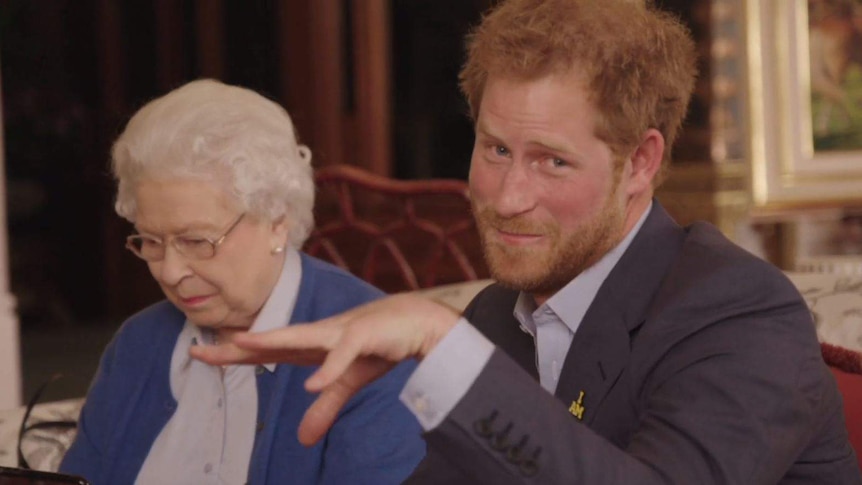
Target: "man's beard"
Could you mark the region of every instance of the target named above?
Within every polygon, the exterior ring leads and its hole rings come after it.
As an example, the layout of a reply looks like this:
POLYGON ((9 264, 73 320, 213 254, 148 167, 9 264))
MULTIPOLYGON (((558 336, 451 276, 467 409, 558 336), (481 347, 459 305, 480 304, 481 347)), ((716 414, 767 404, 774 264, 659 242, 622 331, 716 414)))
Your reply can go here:
POLYGON ((619 243, 623 236, 624 210, 618 203, 615 189, 598 213, 584 222, 573 233, 564 235, 556 224, 530 221, 528 216, 505 218, 497 215, 491 207, 479 207, 473 202, 473 208, 486 260, 492 277, 505 287, 538 295, 552 295, 585 270, 594 264, 619 243), (504 245, 489 234, 498 230, 518 234, 541 234, 547 241, 542 248, 504 245))

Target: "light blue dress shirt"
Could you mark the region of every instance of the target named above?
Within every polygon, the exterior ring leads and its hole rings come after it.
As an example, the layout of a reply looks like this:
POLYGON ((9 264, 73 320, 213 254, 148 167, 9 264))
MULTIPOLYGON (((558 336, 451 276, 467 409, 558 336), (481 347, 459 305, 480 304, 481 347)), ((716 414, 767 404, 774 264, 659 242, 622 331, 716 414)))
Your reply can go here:
POLYGON ((533 297, 527 293, 521 292, 514 308, 514 315, 521 324, 521 329, 533 336, 536 349, 536 364, 542 387, 554 394, 564 362, 572 341, 588 309, 606 278, 625 252, 647 217, 651 204, 634 227, 619 244, 612 249, 595 264, 585 270, 538 308, 533 297))
MULTIPOLYGON (((533 336, 536 347, 537 367, 542 387, 552 393, 555 391, 562 367, 575 333, 599 289, 641 228, 652 208, 652 202, 623 240, 596 263, 575 278, 538 308, 532 295, 521 292, 513 312, 523 330, 533 336)), ((441 423, 474 383, 493 353, 495 345, 463 318, 456 325, 423 360, 411 376, 400 396, 401 401, 411 410, 425 430, 429 431, 441 423)))
MULTIPOLYGON (((214 331, 198 327, 186 320, 173 351, 170 370, 171 391, 177 402, 177 409, 156 439, 136 479, 136 484, 190 483, 201 484, 246 484, 256 426, 258 402, 255 372, 273 372, 276 365, 254 366, 248 365, 212 366, 191 358, 188 350, 196 343, 207 345, 213 344, 214 331)), ((301 261, 296 249, 287 248, 281 274, 272 292, 250 328, 249 332, 262 332, 286 326, 293 312, 301 278, 301 261)))

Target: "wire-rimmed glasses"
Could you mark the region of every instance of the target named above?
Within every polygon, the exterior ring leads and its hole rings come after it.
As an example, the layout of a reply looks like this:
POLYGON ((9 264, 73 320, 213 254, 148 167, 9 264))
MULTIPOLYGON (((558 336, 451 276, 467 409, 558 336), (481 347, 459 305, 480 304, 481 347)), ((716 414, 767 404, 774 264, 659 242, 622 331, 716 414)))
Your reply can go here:
MULTIPOLYGON (((246 213, 242 213, 228 228, 221 236, 215 239, 194 235, 182 235, 168 238, 167 242, 181 255, 192 260, 202 260, 209 259, 215 256, 217 247, 223 243, 226 238, 240 222, 246 213)), ((152 236, 136 234, 127 237, 125 246, 138 257, 148 262, 155 262, 163 260, 165 256, 166 246, 165 240, 152 236)))

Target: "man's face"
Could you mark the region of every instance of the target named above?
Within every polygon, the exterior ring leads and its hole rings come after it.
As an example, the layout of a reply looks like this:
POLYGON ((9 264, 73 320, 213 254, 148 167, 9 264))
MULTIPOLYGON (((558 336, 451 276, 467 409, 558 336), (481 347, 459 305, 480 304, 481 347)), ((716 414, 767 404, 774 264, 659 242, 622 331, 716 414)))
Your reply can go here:
POLYGON ((476 124, 476 137, 471 161, 470 186, 473 207, 487 261, 493 277, 506 286, 531 293, 538 299, 549 297, 598 260, 622 239, 625 220, 626 196, 618 189, 621 171, 615 169, 614 157, 608 145, 594 136, 596 111, 588 99, 587 91, 575 74, 548 76, 534 81, 519 81, 491 77, 486 85, 476 124))

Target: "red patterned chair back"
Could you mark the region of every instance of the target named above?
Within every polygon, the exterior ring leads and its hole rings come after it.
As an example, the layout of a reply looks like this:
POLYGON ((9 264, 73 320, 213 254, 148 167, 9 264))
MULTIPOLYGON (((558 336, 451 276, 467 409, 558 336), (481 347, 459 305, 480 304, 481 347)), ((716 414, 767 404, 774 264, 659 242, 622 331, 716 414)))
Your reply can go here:
POLYGON ((487 278, 487 272, 470 208, 467 185, 464 181, 443 179, 402 181, 375 175, 353 166, 335 165, 321 168, 314 174, 318 192, 315 209, 316 227, 304 247, 306 253, 328 260, 388 292, 407 291, 449 283, 487 278))
POLYGON ((854 449, 861 469, 862 469, 862 353, 821 342, 821 349, 824 359, 829 366, 836 380, 839 389, 843 397, 845 418, 850 442, 854 449))

